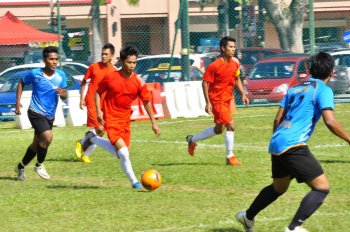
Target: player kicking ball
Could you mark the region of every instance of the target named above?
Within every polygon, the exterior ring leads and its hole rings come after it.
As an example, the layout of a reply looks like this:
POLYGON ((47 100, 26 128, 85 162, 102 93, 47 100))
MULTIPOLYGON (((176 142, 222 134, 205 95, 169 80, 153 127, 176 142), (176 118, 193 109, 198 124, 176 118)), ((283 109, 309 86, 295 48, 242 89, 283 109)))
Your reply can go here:
POLYGON ((250 206, 246 211, 239 212, 236 216, 237 220, 241 223, 246 231, 253 232, 254 219, 257 214, 286 192, 292 179, 295 178, 298 183, 304 182, 309 186, 311 191, 305 195, 298 209, 289 225, 285 228, 285 232, 305 232, 307 230, 301 226, 322 204, 329 192, 329 182, 320 164, 310 151, 306 143, 312 134, 319 119, 322 116, 324 122, 330 131, 350 144, 350 136, 343 128, 336 119, 334 113, 334 97, 331 88, 326 85, 332 76, 335 64, 332 56, 327 53, 321 52, 311 58, 311 65, 310 72, 312 77, 296 86, 289 89, 280 104, 280 106, 274 121, 273 134, 270 141, 269 150, 271 154, 272 168, 272 176, 273 180, 271 184, 262 189, 250 206))

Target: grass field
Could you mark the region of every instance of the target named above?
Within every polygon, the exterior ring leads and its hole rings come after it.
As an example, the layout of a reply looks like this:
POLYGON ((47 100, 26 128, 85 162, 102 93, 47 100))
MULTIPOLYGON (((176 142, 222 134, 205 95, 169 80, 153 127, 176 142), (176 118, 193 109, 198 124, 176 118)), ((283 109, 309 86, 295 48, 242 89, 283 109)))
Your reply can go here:
MULTIPOLYGON (((212 125, 212 117, 158 121, 162 135, 158 139, 153 135, 149 122, 133 122, 132 127, 132 137, 131 158, 136 175, 140 176, 142 171, 153 168, 159 171, 163 178, 163 185, 154 192, 141 192, 133 191, 121 169, 118 160, 100 148, 95 151, 92 163, 76 162, 73 152, 75 139, 81 138, 87 127, 76 127, 54 128, 54 139, 49 151, 45 164, 52 179, 47 181, 39 178, 33 170, 34 161, 26 167, 27 181, 17 182, 13 167, 22 157, 32 138, 33 130, 15 130, 13 121, 0 123, 1 158, 0 167, 0 231, 131 231, 209 231, 214 232, 243 231, 241 226, 234 220, 234 214, 238 211, 247 208, 261 188, 270 183, 270 159, 267 148, 277 107, 262 108, 239 108, 235 120, 237 125, 235 137, 235 152, 243 165, 239 167, 225 166, 225 154, 224 137, 220 135, 199 143, 195 157, 187 156, 187 145, 184 139, 186 135, 196 133, 212 125)), ((350 164, 349 145, 330 133, 321 120, 309 144, 310 148, 321 163, 330 181, 332 189, 324 204, 304 225, 310 232, 339 232, 350 231, 350 185, 349 170, 350 164)), ((309 190, 306 186, 293 181, 288 192, 256 217, 255 231, 260 232, 283 231, 293 216, 302 198, 309 190)), ((350 104, 338 104, 336 108, 336 117, 350 132, 350 104)))

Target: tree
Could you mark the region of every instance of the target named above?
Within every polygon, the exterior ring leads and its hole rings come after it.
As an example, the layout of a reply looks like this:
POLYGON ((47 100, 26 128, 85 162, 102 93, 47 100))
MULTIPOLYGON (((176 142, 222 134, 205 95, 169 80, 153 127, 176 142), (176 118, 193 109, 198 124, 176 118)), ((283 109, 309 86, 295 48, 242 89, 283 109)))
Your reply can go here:
MULTIPOLYGON (((303 47, 302 34, 304 19, 306 15, 307 6, 308 2, 307 0, 255 0, 258 1, 262 1, 260 5, 263 5, 269 18, 274 26, 279 38, 280 45, 282 49, 289 50, 295 52, 303 52, 303 47)), ((199 3, 202 9, 208 4, 216 2, 218 4, 223 0, 200 0, 199 3)))
POLYGON ((93 62, 97 62, 100 58, 100 56, 102 48, 102 43, 100 25, 100 8, 99 8, 101 3, 100 0, 92 0, 92 4, 90 13, 92 18, 92 24, 93 50, 92 54, 93 56, 93 62))

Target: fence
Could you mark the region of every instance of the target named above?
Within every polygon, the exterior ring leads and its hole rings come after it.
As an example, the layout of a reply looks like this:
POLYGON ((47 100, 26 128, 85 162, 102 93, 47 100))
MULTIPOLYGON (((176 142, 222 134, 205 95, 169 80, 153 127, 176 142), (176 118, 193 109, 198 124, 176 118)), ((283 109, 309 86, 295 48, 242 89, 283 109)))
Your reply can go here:
MULTIPOLYGON (((49 1, 35 0, 31 2, 20 0, 0 1, 0 86, 7 84, 19 69, 8 72, 10 67, 27 64, 29 69, 31 64, 40 62, 42 48, 50 44, 60 46, 62 62, 67 66, 66 73, 74 79, 81 78, 87 65, 100 60, 101 48, 105 43, 110 42, 115 45, 117 51, 128 45, 134 46, 139 50, 141 58, 136 71, 146 79, 151 75, 165 75, 169 78, 149 78, 149 80, 167 81, 200 80, 200 72, 205 70, 206 66, 216 58, 220 49, 217 43, 221 37, 228 35, 236 38, 236 48, 242 55, 241 59, 244 87, 253 105, 276 104, 294 82, 308 74, 308 59, 311 52, 326 51, 332 54, 335 59, 337 76, 333 78, 329 84, 334 91, 337 101, 349 101, 350 60, 349 37, 349 24, 350 1, 328 1, 324 0, 304 1, 293 1, 289 6, 285 1, 281 1, 189 0, 146 0, 133 1, 121 0, 71 0, 49 1), (190 65, 196 67, 188 67, 183 60, 184 55, 188 55, 190 65), (174 66, 165 65, 159 66, 160 63, 170 63, 174 66), (147 57, 156 55, 159 57, 147 57)), ((10 115, 15 99, 6 99, 4 94, 0 92, 1 118, 10 115)), ((240 105, 240 95, 235 93, 236 103, 240 105)))

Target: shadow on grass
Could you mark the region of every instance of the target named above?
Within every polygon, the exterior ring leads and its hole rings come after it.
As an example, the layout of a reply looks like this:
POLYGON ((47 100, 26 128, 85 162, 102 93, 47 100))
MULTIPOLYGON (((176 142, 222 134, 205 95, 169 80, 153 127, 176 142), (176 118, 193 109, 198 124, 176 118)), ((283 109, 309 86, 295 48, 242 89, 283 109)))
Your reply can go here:
POLYGON ((48 158, 44 160, 46 161, 61 162, 81 162, 75 158, 48 158))
POLYGON ((47 188, 52 189, 101 189, 101 187, 99 186, 80 186, 72 185, 74 186, 70 185, 49 185, 51 186, 47 186, 47 188))
POLYGON ((215 229, 209 230, 212 232, 240 232, 243 230, 238 230, 234 228, 227 228, 223 229, 215 229))
POLYGON ((0 180, 11 180, 16 181, 19 179, 16 177, 2 176, 0 176, 0 180))
POLYGON ((325 163, 329 164, 334 163, 340 163, 338 164, 344 163, 345 164, 346 163, 350 163, 350 161, 340 160, 319 160, 320 163, 325 163))
POLYGON ((157 163, 158 164, 154 163, 151 165, 158 166, 178 166, 182 165, 193 166, 201 166, 199 165, 205 166, 209 166, 207 165, 214 166, 222 166, 222 163, 212 163, 204 162, 202 163, 165 163, 161 164, 157 163))

